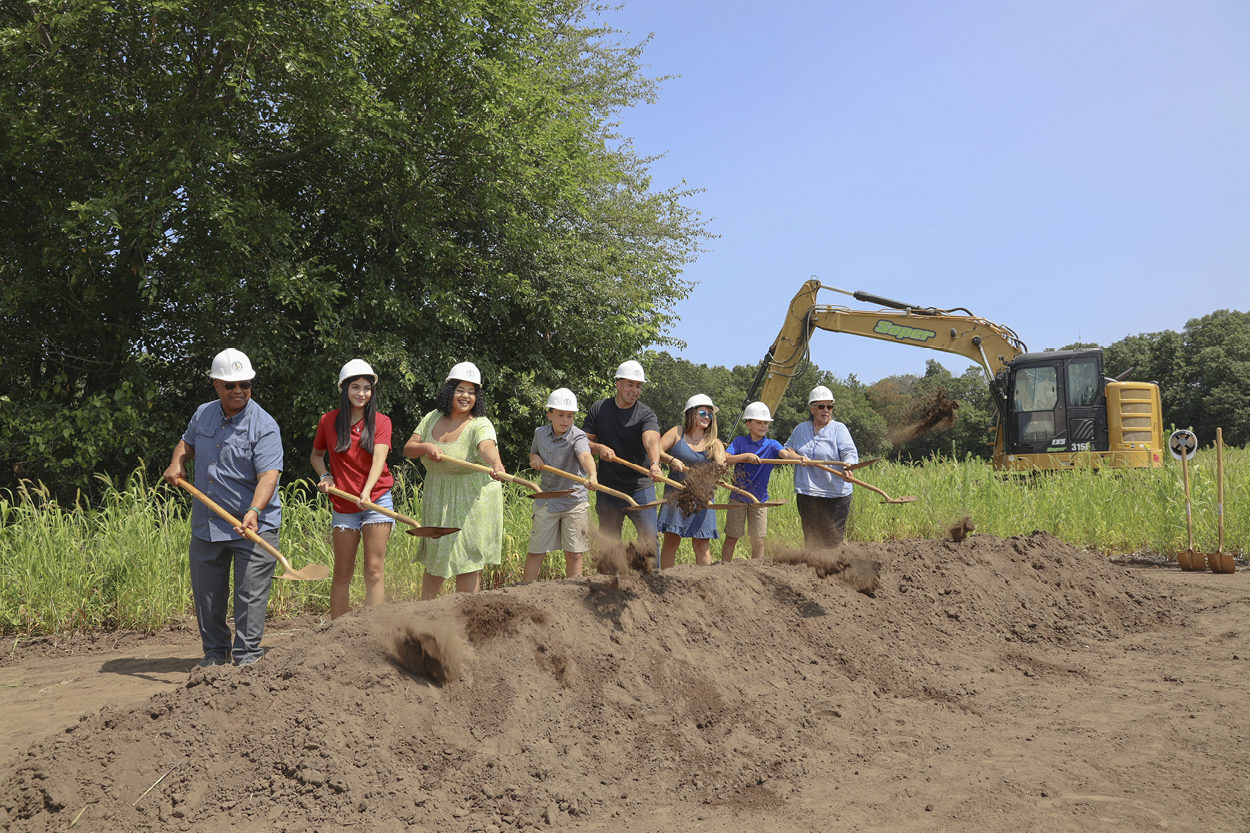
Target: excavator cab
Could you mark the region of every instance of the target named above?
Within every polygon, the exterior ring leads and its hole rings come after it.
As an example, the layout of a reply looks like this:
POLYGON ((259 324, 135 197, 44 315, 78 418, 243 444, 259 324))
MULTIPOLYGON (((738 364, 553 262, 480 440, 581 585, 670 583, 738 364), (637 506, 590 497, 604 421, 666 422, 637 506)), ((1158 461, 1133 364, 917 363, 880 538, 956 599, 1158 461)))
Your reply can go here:
POLYGON ((1006 452, 1010 455, 1027 455, 1110 450, 1103 379, 1102 351, 1097 349, 1025 353, 1011 361, 1006 373, 1006 452))

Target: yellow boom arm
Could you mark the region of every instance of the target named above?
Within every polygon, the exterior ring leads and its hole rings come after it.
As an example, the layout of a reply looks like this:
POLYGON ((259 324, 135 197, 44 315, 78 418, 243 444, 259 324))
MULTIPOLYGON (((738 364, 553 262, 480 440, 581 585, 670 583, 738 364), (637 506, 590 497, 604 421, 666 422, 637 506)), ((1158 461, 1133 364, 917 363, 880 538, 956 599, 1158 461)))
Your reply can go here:
POLYGON ((968 358, 982 367, 991 382, 996 372, 1017 356, 1027 352, 1024 345, 1010 329, 979 317, 930 308, 916 308, 863 293, 846 293, 867 301, 877 301, 896 308, 872 311, 816 304, 816 293, 823 286, 815 279, 806 282, 792 301, 781 330, 771 349, 759 399, 775 411, 790 381, 806 354, 811 333, 816 329, 851 334, 947 352, 968 358))

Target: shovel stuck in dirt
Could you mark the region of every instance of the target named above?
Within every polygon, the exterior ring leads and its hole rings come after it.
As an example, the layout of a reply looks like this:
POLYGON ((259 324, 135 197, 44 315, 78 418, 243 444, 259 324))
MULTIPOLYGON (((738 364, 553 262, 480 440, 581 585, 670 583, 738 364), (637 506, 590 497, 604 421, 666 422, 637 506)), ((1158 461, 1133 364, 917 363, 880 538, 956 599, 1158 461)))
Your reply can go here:
MULTIPOLYGON (((330 577, 331 572, 328 567, 318 564, 310 564, 300 570, 295 570, 281 552, 251 530, 244 528, 244 536, 258 544, 281 563, 285 573, 275 575, 274 578, 288 580, 322 580, 330 577)), ((181 477, 177 479, 178 485, 190 493, 223 519, 236 528, 243 528, 241 522, 201 491, 181 477)))
MULTIPOLYGON (((460 528, 448 527, 422 526, 415 519, 369 501, 360 501, 364 507, 409 525, 407 533, 414 536, 435 539, 460 531, 460 528)), ((350 501, 355 501, 357 497, 337 488, 329 487, 327 492, 350 501)))
POLYGON ((1188 460, 1196 449, 1196 439, 1192 433, 1187 431, 1176 431, 1170 439, 1173 453, 1180 457, 1182 463, 1188 548, 1177 556, 1178 564, 1183 571, 1205 571, 1207 566, 1205 555, 1194 551, 1193 545, 1192 516, 1188 460))
POLYGON ((1208 564, 1214 572, 1227 574, 1236 572, 1234 557, 1230 554, 1223 553, 1224 541, 1224 493, 1222 428, 1217 428, 1216 435, 1217 465, 1217 510, 1218 532, 1218 546, 1216 552, 1207 556, 1208 564))

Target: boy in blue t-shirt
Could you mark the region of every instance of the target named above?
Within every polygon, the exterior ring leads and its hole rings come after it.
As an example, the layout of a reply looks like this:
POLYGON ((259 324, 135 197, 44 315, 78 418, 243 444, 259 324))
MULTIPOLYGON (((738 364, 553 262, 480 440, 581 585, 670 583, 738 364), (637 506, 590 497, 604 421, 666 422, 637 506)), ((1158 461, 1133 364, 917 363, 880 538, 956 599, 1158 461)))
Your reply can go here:
MULTIPOLYGON (((761 501, 768 501, 768 484, 773 466, 760 464, 761 458, 772 459, 787 455, 780 442, 766 437, 772 418, 768 408, 763 402, 753 402, 744 410, 744 426, 749 433, 735 438, 727 449, 726 463, 735 464, 733 484, 749 492, 761 501)), ((727 512, 724 541, 722 547, 722 562, 732 561, 737 542, 747 530, 748 522, 751 541, 751 558, 760 558, 764 553, 764 543, 767 530, 767 508, 750 502, 746 497, 733 492, 730 497, 731 507, 727 512)))

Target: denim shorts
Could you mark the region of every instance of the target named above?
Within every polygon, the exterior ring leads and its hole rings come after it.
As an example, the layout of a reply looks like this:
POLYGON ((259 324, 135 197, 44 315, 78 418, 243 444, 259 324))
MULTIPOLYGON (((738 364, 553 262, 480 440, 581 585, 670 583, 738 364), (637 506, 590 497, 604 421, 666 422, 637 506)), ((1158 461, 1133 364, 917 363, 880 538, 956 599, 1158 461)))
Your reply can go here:
MULTIPOLYGON (((367 509, 351 513, 340 513, 332 510, 332 527, 338 529, 359 530, 363 525, 384 523, 393 524, 394 520, 387 516, 373 510, 367 509)), ((387 490, 384 494, 371 502, 388 509, 393 509, 391 490, 387 490)))

